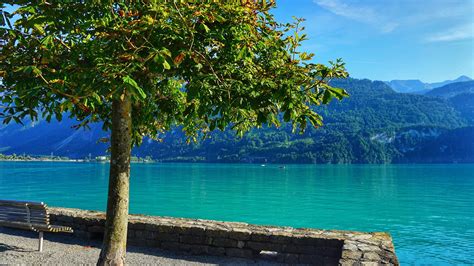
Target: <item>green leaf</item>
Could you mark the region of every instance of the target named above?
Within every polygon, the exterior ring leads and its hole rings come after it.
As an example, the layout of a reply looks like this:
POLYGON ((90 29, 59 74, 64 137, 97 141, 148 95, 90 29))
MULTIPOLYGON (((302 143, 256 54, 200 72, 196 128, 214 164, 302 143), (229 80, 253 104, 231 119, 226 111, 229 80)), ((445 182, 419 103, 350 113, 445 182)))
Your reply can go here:
POLYGON ((201 24, 202 28, 204 29, 207 34, 210 30, 210 29, 206 24, 202 23, 201 24))
POLYGON ((335 96, 337 99, 341 100, 345 97, 348 97, 349 95, 344 89, 338 88, 329 87, 327 88, 331 93, 331 94, 335 96))
POLYGON ((163 64, 164 69, 168 70, 172 68, 171 67, 169 63, 168 63, 166 59, 165 61, 164 59, 163 64))
POLYGON ((45 32, 42 25, 37 24, 33 25, 33 26, 42 36, 45 32))
POLYGON ((100 104, 102 104, 102 102, 101 98, 98 94, 94 92, 92 95, 92 97, 94 97, 96 101, 100 104))
MULTIPOLYGON (((124 84, 128 85, 130 89, 136 90, 142 99, 145 99, 146 97, 146 95, 142 88, 140 87, 134 79, 129 76, 124 76, 123 79, 124 84)), ((134 92, 133 90, 132 93, 134 92)))
POLYGON ((49 35, 42 39, 41 42, 44 46, 49 48, 53 46, 54 43, 53 40, 54 39, 53 36, 49 35))
POLYGON ((169 57, 173 56, 172 55, 170 50, 166 48, 163 48, 160 52, 160 53, 169 57))
POLYGON ((330 102, 333 96, 330 90, 325 90, 323 97, 323 101, 322 99, 323 104, 326 104, 330 102))

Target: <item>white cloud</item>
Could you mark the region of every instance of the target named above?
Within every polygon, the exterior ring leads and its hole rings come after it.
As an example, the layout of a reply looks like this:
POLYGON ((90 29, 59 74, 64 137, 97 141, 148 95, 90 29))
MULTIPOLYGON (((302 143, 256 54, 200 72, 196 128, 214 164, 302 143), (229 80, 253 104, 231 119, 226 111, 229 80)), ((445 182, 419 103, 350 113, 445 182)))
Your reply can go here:
POLYGON ((445 31, 436 33, 431 35, 426 38, 426 41, 431 42, 446 42, 464 40, 470 39, 474 38, 474 23, 470 23, 466 24, 454 27, 445 31))
POLYGON ((377 15, 373 9, 369 7, 357 6, 347 4, 342 2, 338 0, 314 0, 315 3, 335 14, 352 19, 357 21, 366 22, 374 22, 377 15))
POLYGON ((382 33, 388 33, 392 31, 397 28, 399 24, 392 22, 388 21, 382 16, 380 12, 373 7, 361 5, 354 2, 350 3, 339 0, 312 0, 317 4, 323 8, 339 16, 345 17, 353 20, 372 25, 379 29, 382 33))
MULTIPOLYGON (((440 23, 446 25, 445 28, 453 25, 452 22, 456 21, 460 23, 468 21, 472 21, 472 12, 474 9, 474 1, 470 0, 426 0, 422 1, 408 0, 387 1, 373 0, 313 0, 314 3, 336 15, 367 24, 376 29, 382 33, 389 33, 401 28, 409 29, 424 24, 440 23)), ((468 33, 453 32, 451 38, 460 38, 468 33)))

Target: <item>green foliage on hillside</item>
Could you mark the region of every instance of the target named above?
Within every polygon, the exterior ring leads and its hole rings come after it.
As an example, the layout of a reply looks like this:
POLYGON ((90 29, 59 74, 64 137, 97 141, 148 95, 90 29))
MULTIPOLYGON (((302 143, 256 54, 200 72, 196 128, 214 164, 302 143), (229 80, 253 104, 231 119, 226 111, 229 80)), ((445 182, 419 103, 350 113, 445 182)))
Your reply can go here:
POLYGON ((447 98, 453 97, 460 94, 467 93, 474 93, 474 81, 470 81, 458 82, 449 84, 438 88, 436 88, 426 93, 426 95, 447 98))
MULTIPOLYGON (((139 154, 153 154, 155 159, 166 161, 248 162, 301 163, 380 163, 403 162, 409 159, 415 162, 421 159, 415 151, 424 149, 425 145, 456 128, 465 127, 467 123, 449 102, 440 98, 396 93, 383 82, 365 80, 347 79, 332 82, 333 86, 344 88, 350 93, 351 97, 341 102, 334 102, 324 107, 317 107, 317 111, 323 116, 325 125, 318 129, 308 129, 303 135, 292 135, 290 125, 283 125, 281 129, 270 127, 253 130, 241 139, 226 131, 214 133, 211 138, 194 145, 186 145, 180 136, 179 129, 164 137, 163 144, 149 143, 135 151, 139 154)), ((425 153, 425 161, 429 161, 430 155, 425 153)), ((442 154, 437 160, 441 160, 442 154)))

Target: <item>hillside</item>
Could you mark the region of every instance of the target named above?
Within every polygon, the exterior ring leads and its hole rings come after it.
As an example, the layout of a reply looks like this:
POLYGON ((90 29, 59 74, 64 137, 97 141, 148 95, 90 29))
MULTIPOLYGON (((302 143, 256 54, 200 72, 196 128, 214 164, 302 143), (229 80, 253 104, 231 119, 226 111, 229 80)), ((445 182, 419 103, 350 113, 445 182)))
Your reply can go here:
POLYGON ((460 94, 474 93, 474 82, 472 79, 471 81, 459 82, 454 83, 450 84, 437 88, 434 89, 426 93, 425 95, 430 96, 440 97, 447 98, 453 97, 460 94))
MULTIPOLYGON (((333 82, 333 85, 347 89, 351 97, 341 102, 335 101, 328 106, 316 107, 323 117, 325 125, 319 129, 310 128, 303 134, 292 134, 290 126, 286 125, 279 129, 271 128, 253 129, 241 139, 235 137, 234 133, 229 131, 219 131, 212 133, 210 138, 189 146, 179 128, 164 134, 162 143, 146 139, 141 147, 134 149, 133 154, 142 157, 150 155, 155 159, 162 161, 247 162, 300 163, 386 163, 409 162, 455 162, 474 161, 469 150, 473 146, 465 145, 456 137, 459 132, 469 131, 467 119, 453 107, 453 102, 442 98, 408 94, 397 93, 383 82, 366 80, 347 79, 333 82)), ((100 125, 93 125, 90 131, 74 131, 71 126, 78 123, 67 119, 62 122, 48 124, 43 121, 36 124, 27 126, 11 125, 0 128, 0 152, 9 154, 14 153, 66 155, 75 158, 105 154, 106 144, 96 142, 99 138, 108 135, 100 130, 100 125)), ((465 134, 463 142, 472 143, 474 135, 465 134)))
POLYGON ((395 80, 387 81, 386 84, 393 88, 396 92, 405 93, 420 94, 424 94, 428 92, 433 89, 437 88, 453 83, 471 81, 472 79, 468 77, 463 75, 453 80, 448 80, 440 82, 432 83, 426 83, 419 80, 395 80))

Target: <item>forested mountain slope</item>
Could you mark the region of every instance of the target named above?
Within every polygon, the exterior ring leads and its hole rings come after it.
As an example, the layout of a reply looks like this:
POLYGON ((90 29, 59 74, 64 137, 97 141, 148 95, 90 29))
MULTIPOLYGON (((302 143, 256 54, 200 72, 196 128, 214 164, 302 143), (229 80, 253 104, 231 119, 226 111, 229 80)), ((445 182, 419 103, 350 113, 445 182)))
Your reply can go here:
MULTIPOLYGON (((383 82, 365 80, 347 79, 332 82, 334 86, 345 88, 350 93, 351 97, 340 102, 335 101, 328 106, 316 107, 324 118, 325 125, 318 129, 310 128, 303 134, 292 134, 290 126, 285 125, 278 129, 274 128, 253 129, 240 140, 232 131, 214 132, 209 138, 194 144, 187 144, 183 134, 178 128, 165 134, 160 142, 146 139, 141 147, 134 149, 134 154, 141 157, 150 156, 161 161, 245 162, 302 163, 357 163, 474 162, 474 134, 469 112, 461 112, 458 107, 462 105, 471 106, 469 102, 461 102, 466 99, 445 99, 438 97, 397 93, 383 82)), ((77 123, 66 119, 60 123, 56 122, 49 124, 42 121, 33 126, 8 125, 0 128, 0 152, 7 153, 48 154, 63 155, 75 158, 104 155, 107 145, 97 141, 108 134, 101 131, 100 125, 93 125, 90 131, 76 131, 70 127, 77 123)))

